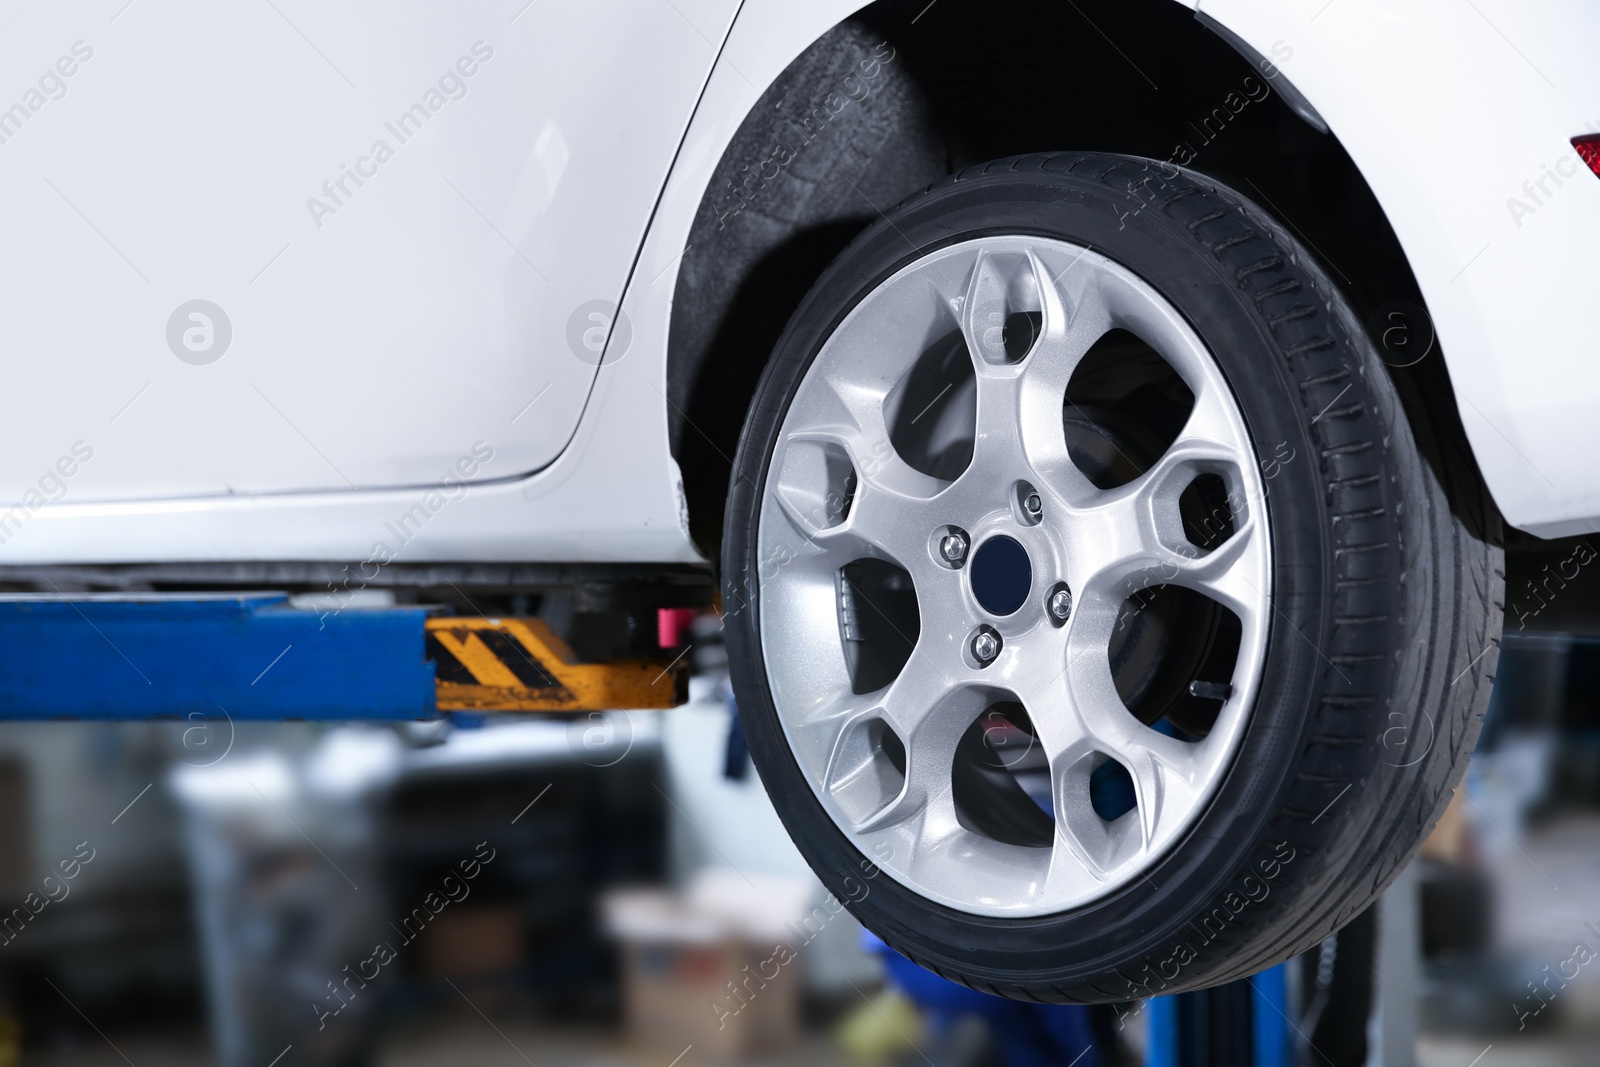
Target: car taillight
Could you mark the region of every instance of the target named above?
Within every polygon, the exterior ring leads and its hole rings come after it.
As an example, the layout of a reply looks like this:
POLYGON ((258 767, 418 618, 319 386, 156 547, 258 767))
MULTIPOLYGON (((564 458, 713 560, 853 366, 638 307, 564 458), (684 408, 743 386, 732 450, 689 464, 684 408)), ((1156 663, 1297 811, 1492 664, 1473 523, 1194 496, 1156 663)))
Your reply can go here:
POLYGON ((1572 138, 1572 144, 1579 155, 1585 163, 1596 175, 1600 177, 1600 134, 1590 134, 1572 138))

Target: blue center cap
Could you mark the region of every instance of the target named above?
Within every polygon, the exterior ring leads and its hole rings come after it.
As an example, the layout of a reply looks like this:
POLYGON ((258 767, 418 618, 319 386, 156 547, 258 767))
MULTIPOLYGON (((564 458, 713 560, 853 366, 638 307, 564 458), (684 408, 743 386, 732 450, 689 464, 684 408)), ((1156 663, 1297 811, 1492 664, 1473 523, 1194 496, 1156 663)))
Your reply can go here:
POLYGON ((975 598, 986 611, 997 616, 1009 615, 1019 609, 1027 599, 1032 584, 1032 570, 1028 554, 1021 544, 1009 536, 1000 535, 989 538, 974 554, 970 566, 970 581, 975 598))

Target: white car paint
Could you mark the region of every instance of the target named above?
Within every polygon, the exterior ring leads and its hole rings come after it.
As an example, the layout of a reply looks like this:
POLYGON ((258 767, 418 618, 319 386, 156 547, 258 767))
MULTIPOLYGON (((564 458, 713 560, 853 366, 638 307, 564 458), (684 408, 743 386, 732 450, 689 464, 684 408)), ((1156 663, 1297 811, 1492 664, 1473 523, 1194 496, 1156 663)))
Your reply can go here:
POLYGON ((1533 6, 1513 0, 1200 0, 1199 7, 1266 56, 1291 49, 1280 69, 1313 104, 1363 173, 1394 228, 1422 290, 1449 367, 1468 439, 1496 502, 1513 526, 1552 537, 1600 530, 1600 420, 1593 417, 1600 384, 1592 315, 1600 286, 1600 184, 1569 144, 1574 135, 1600 132, 1600 9, 1590 0, 1555 0, 1533 6))
MULTIPOLYGON (((24 6, 9 14, 0 45, 0 109, 0 123, 0 197, 13 206, 0 252, 0 285, 10 309, 0 320, 13 394, 28 398, 0 422, 0 499, 18 500, 75 440, 94 452, 71 477, 71 501, 183 499, 304 490, 336 491, 434 483, 480 440, 494 449, 487 476, 517 476, 547 465, 569 441, 593 381, 595 358, 581 359, 568 342, 569 320, 585 302, 619 300, 652 211, 736 0, 587 0, 583 3, 318 4, 297 0, 221 5, 189 0, 24 6), (202 366, 175 358, 165 331, 173 310, 197 297, 220 307, 231 327, 231 345, 202 366), (634 74, 649 69, 648 92, 634 74)), ((224 329, 182 317, 186 330, 224 329)))
MULTIPOLYGON (((444 14, 403 5, 324 11, 282 0, 261 19, 171 1, 118 10, 117 0, 84 11, 21 10, 0 40, 0 70, 42 71, 81 38, 96 55, 0 149, 0 191, 37 211, 13 215, 23 239, 0 243, 0 287, 16 310, 0 318, 21 409, 0 427, 0 492, 28 505, 0 515, 0 563, 241 559, 692 561, 677 467, 667 448, 666 350, 676 266, 713 168, 761 91, 808 45, 862 3, 723 0, 461 5, 444 14), (318 229, 304 201, 478 39, 496 49, 462 100, 453 100, 318 229), (196 296, 216 301, 232 318, 236 346, 217 362, 194 367, 167 351, 164 324, 175 306, 196 296), (566 327, 580 305, 619 294, 631 339, 616 330, 600 370, 573 355, 566 327)), ((1600 69, 1586 61, 1600 35, 1600 13, 1570 0, 1536 19, 1503 0, 1330 0, 1204 0, 1202 9, 1272 58, 1329 123, 1374 188, 1413 263, 1443 343, 1472 445, 1499 505, 1513 524, 1548 536, 1600 527, 1600 422, 1585 415, 1597 378, 1585 365, 1584 300, 1599 275, 1584 252, 1600 229, 1600 182, 1585 169, 1516 219, 1506 201, 1570 155, 1570 136, 1600 127, 1600 69)))

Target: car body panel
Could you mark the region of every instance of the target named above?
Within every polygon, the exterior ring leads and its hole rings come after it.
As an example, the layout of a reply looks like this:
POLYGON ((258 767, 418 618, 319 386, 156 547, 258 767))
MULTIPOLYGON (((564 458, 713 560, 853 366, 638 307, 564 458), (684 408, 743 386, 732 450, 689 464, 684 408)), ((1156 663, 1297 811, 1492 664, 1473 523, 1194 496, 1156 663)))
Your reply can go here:
POLYGON ((572 437, 599 360, 583 346, 588 302, 616 303, 736 0, 556 3, 384 4, 371 0, 334 9, 295 0, 249 6, 170 2, 132 6, 37 5, 11 13, 0 53, 19 110, 0 118, 0 193, 15 206, 0 253, 0 285, 13 309, 0 319, 0 346, 12 353, 10 385, 29 399, 0 424, 0 500, 18 501, 76 440, 94 451, 70 478, 70 500, 79 503, 378 488, 435 483, 480 441, 492 444, 494 476, 521 475, 548 465, 572 437), (168 316, 195 297, 219 306, 229 344, 188 360, 169 348, 168 316), (650 69, 650 92, 639 92, 632 72, 650 69), (568 335, 578 312, 578 347, 568 335))
POLYGON ((1548 537, 1600 531, 1600 420, 1593 415, 1600 388, 1591 315, 1600 285, 1594 250, 1600 238, 1600 183, 1572 149, 1571 137, 1600 131, 1600 8, 1581 0, 1529 5, 1510 0, 1298 0, 1200 0, 1198 7, 1274 62, 1325 119, 1382 204, 1421 287, 1454 387, 1463 424, 1487 485, 1508 522, 1526 531, 1548 537))
MULTIPOLYGON (((373 447, 354 490, 304 454, 315 433, 333 425, 328 397, 296 394, 294 380, 321 380, 319 367, 271 378, 260 353, 240 359, 232 398, 207 431, 237 433, 272 423, 242 418, 222 427, 229 412, 271 397, 278 423, 249 447, 264 453, 297 449, 292 467, 314 492, 251 492, 130 499, 129 482, 68 482, 60 500, 27 512, 15 530, 0 517, 0 563, 222 560, 487 561, 693 562, 702 559, 689 538, 679 470, 668 446, 667 341, 676 268, 715 166, 762 91, 812 42, 863 5, 854 0, 797 5, 763 1, 704 0, 685 5, 672 47, 690 50, 709 75, 674 127, 673 157, 659 141, 631 145, 591 147, 655 182, 633 227, 634 244, 615 239, 593 275, 628 279, 620 304, 627 331, 613 330, 599 370, 575 358, 563 333, 568 316, 604 286, 568 289, 538 334, 538 366, 569 363, 537 408, 571 433, 570 443, 502 431, 543 384, 498 364, 475 386, 482 403, 460 420, 459 396, 430 378, 409 413, 416 436, 385 459, 373 447), (381 479, 449 469, 470 488, 423 474, 421 484, 372 490, 381 479), (430 392, 449 401, 443 415, 423 402, 430 392), (542 439, 546 465, 529 475, 542 439)), ((1505 201, 1571 150, 1567 140, 1600 119, 1600 73, 1581 61, 1598 19, 1573 0, 1538 25, 1506 3, 1481 0, 1482 16, 1436 2, 1205 0, 1200 8, 1274 61, 1330 124, 1374 188, 1410 257, 1434 320, 1474 451, 1500 507, 1513 524, 1546 536, 1583 530, 1600 512, 1600 471, 1585 462, 1600 447, 1600 421, 1586 416, 1597 378, 1584 367, 1580 317, 1597 273, 1580 253, 1600 227, 1600 181, 1580 172, 1530 213, 1513 218, 1505 201)), ((80 438, 96 448, 80 474, 109 459, 118 439, 73 429, 126 401, 151 375, 135 375, 72 401, 11 437, 13 493, 35 471, 50 471, 80 438)), ((561 240, 580 243, 586 225, 610 226, 614 187, 600 180, 581 192, 561 240)), ((428 296, 428 310, 442 324, 481 296, 447 290, 428 296)), ((519 237, 516 250, 501 242, 500 281, 529 269, 521 254, 537 247, 519 237)), ((355 425, 385 408, 355 391, 336 410, 355 425)), ((128 270, 92 233, 78 252, 103 256, 94 271, 128 270)), ((565 97, 561 105, 624 138, 599 99, 588 113, 565 97)), ((449 188, 430 208, 470 211, 441 228, 471 226, 470 209, 449 188)), ((159 347, 146 357, 167 374, 217 368, 190 368, 159 347)), ((191 418, 194 465, 220 468, 191 418)), ((501 292, 497 314, 510 316, 513 295, 533 291, 520 285, 501 292)), ((301 74, 331 77, 313 53, 301 74)), ((455 28, 440 39, 450 59, 457 49, 455 28)), ((598 25, 555 5, 579 29, 598 25)), ((0 172, 0 184, 19 181, 14 163, 0 172)), ((158 309, 194 293, 174 288, 158 309)), ((183 411, 168 406, 161 413, 177 427, 183 411)), ((574 94, 600 75, 575 75, 574 94)), ((494 63, 514 58, 498 43, 494 63)))

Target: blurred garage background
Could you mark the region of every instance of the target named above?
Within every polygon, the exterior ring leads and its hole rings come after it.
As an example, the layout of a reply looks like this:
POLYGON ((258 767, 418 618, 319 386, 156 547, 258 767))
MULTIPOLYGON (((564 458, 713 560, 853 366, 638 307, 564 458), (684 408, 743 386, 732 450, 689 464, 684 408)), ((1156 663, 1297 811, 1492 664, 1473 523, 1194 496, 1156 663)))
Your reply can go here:
MULTIPOLYGON (((1065 1013, 939 990, 873 941, 823 893, 781 828, 743 749, 727 684, 718 618, 707 612, 684 638, 694 667, 690 704, 665 712, 480 716, 389 726, 196 723, 6 723, 0 734, 0 1065, 482 1065, 907 1064, 911 1065, 1184 1063, 1151 1044, 1151 1013, 1134 1004, 1065 1013)), ((1377 980, 1351 983, 1335 943, 1285 968, 1295 1036, 1288 1063, 1417 1063, 1442 1067, 1597 1063, 1600 1032, 1600 643, 1552 604, 1537 632, 1510 619, 1493 707, 1469 776, 1419 861, 1391 894, 1374 934, 1347 942, 1343 959, 1377 980), (1338 1000, 1372 995, 1353 1015, 1338 1000)))

